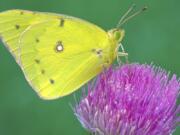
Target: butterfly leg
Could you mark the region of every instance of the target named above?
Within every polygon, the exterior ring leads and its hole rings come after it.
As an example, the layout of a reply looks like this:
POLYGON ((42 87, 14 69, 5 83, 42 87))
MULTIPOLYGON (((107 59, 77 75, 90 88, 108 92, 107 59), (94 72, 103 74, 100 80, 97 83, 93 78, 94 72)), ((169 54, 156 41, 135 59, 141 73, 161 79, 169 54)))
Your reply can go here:
POLYGON ((117 61, 119 65, 123 62, 120 60, 120 57, 123 57, 121 56, 125 57, 126 63, 128 63, 128 53, 126 53, 124 49, 122 44, 120 42, 119 47, 121 47, 122 52, 118 52, 117 57, 117 61))
POLYGON ((124 56, 122 57, 125 57, 126 61, 125 59, 126 63, 128 63, 128 53, 122 52, 118 52, 117 59, 118 64, 120 65, 122 62, 120 58, 120 57, 124 56))

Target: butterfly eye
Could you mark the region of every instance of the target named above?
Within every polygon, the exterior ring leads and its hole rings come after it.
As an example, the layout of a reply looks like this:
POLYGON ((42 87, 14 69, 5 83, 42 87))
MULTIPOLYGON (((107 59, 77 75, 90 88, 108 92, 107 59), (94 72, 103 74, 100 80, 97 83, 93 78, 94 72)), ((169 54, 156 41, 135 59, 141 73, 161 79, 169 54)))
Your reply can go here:
POLYGON ((116 40, 119 40, 121 36, 121 35, 120 31, 115 31, 114 34, 116 40))

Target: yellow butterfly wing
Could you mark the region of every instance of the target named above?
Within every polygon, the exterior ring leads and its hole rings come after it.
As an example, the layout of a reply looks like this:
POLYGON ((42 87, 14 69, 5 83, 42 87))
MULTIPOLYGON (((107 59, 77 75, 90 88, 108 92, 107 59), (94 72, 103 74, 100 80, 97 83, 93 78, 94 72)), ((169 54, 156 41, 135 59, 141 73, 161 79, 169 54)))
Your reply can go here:
POLYGON ((2 38, 9 50, 15 57, 16 61, 18 62, 24 73, 26 78, 30 84, 41 98, 46 99, 53 99, 67 95, 75 91, 76 90, 103 70, 105 66, 109 66, 112 62, 115 57, 114 56, 116 47, 115 39, 111 40, 110 35, 106 32, 98 27, 92 24, 82 20, 75 18, 60 15, 45 13, 41 13, 28 11, 16 10, 0 13, 0 34, 2 38))
POLYGON ((0 34, 1 38, 8 49, 15 58, 18 64, 19 63, 18 56, 17 58, 19 51, 19 39, 21 34, 30 26, 46 20, 53 18, 57 18, 59 16, 52 15, 50 16, 48 15, 35 12, 28 11, 22 10, 8 10, 10 11, 5 11, 0 13, 0 34))
POLYGON ((69 19, 64 19, 63 27, 59 26, 59 19, 54 19, 54 20, 41 23, 33 26, 26 31, 23 35, 20 40, 21 56, 20 54, 21 65, 26 76, 30 83, 41 97, 45 99, 52 99, 64 96, 70 94, 91 79, 101 71, 102 71, 104 63, 107 59, 102 55, 97 54, 96 50, 105 50, 106 46, 108 42, 108 36, 105 32, 94 26, 87 23, 83 23, 80 21, 69 19))

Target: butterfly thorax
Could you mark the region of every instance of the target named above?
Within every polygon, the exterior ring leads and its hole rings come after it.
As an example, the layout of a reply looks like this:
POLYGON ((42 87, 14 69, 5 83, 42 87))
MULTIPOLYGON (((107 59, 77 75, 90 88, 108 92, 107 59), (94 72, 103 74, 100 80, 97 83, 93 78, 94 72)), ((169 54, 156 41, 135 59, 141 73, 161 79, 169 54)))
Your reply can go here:
POLYGON ((118 49, 119 49, 119 45, 123 38, 125 34, 125 31, 123 29, 119 29, 115 28, 116 29, 112 29, 108 31, 109 38, 111 42, 111 50, 110 50, 112 55, 113 56, 111 56, 113 60, 117 57, 118 49))

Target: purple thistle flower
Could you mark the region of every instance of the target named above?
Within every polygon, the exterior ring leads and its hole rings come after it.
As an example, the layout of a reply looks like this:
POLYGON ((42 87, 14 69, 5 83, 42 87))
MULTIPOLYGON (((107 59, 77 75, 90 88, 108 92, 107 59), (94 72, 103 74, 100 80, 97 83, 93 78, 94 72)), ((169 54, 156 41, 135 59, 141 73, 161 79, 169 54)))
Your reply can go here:
POLYGON ((180 122, 180 118, 177 116, 180 112, 180 105, 175 105, 179 95, 180 85, 179 81, 174 74, 170 80, 169 75, 163 70, 159 68, 154 67, 151 65, 127 64, 120 67, 110 69, 98 77, 95 84, 92 83, 88 84, 88 91, 87 96, 83 96, 82 100, 75 106, 74 110, 77 117, 85 129, 87 129, 90 133, 100 135, 171 135, 180 122))

